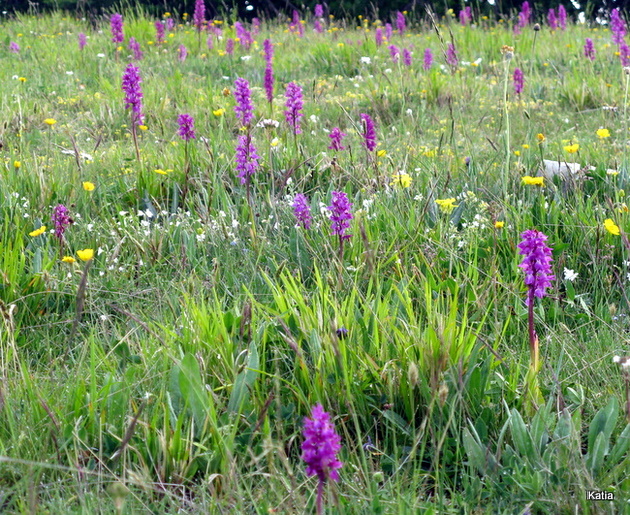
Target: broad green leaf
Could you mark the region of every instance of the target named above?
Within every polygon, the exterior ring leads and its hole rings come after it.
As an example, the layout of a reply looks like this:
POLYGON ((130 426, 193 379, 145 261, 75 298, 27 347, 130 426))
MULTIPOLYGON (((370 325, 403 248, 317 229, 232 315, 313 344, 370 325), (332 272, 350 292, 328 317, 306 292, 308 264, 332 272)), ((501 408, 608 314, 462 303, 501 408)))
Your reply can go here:
MULTIPOLYGON (((479 440, 478 434, 474 436, 468 428, 465 428, 462 436, 464 447, 470 463, 474 467, 481 473, 485 474, 487 467, 486 453, 485 449, 479 440)), ((472 428, 473 432, 474 428, 472 428)))
POLYGON ((534 459, 535 458, 534 445, 528 430, 520 414, 516 409, 512 409, 510 419, 510 423, 512 438, 517 450, 522 457, 534 459))
POLYGON ((607 406, 597 412, 590 425, 588 439, 588 453, 592 455, 595 443, 600 433, 605 434, 605 453, 608 453, 608 443, 616 422, 618 414, 618 403, 616 398, 612 397, 607 406))
POLYGON ((249 393, 255 382, 258 376, 259 362, 259 357, 256 342, 252 341, 249 346, 247 367, 243 371, 239 373, 235 381, 228 405, 228 411, 235 412, 240 411, 242 406, 249 398, 249 393))
POLYGON ((619 436, 611 451, 609 456, 608 461, 612 466, 616 465, 625 455, 627 451, 630 446, 630 424, 628 424, 619 436))
POLYGON ((191 410, 198 430, 204 426, 206 419, 210 416, 214 422, 215 419, 213 402, 209 394, 202 383, 199 365, 196 358, 191 354, 186 354, 180 363, 179 384, 180 390, 183 398, 191 410))

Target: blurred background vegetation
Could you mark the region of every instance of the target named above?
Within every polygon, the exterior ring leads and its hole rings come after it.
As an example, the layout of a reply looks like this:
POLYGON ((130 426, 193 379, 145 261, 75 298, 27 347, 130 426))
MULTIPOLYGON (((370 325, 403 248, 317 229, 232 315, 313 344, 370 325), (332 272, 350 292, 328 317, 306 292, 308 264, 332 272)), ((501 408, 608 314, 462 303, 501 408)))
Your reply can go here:
MULTIPOLYGON (((289 0, 213 0, 206 2, 206 12, 208 17, 232 15, 236 15, 240 18, 269 18, 284 14, 291 15, 294 10, 304 13, 311 12, 314 6, 319 3, 323 5, 327 13, 332 14, 339 18, 353 18, 360 15, 383 19, 395 16, 396 11, 408 11, 421 18, 429 7, 438 15, 444 15, 450 8, 456 12, 467 6, 471 6, 476 13, 485 15, 494 14, 501 17, 509 17, 516 14, 524 0, 475 0, 471 2, 456 0, 429 1, 425 0, 332 0, 328 2, 321 0, 308 0, 301 2, 293 2, 289 0)), ((140 7, 146 12, 158 14, 168 11, 176 13, 193 12, 194 0, 183 1, 179 0, 82 0, 7 0, 2 3, 2 10, 5 15, 15 12, 27 12, 34 13, 56 9, 74 11, 81 15, 96 16, 106 13, 140 7)), ((583 12, 588 19, 604 16, 613 8, 619 8, 624 12, 629 6, 630 0, 590 0, 586 2, 576 0, 563 3, 570 17, 577 18, 578 14, 583 12)), ((536 21, 544 22, 549 8, 556 8, 560 3, 555 0, 529 1, 533 9, 536 21)))

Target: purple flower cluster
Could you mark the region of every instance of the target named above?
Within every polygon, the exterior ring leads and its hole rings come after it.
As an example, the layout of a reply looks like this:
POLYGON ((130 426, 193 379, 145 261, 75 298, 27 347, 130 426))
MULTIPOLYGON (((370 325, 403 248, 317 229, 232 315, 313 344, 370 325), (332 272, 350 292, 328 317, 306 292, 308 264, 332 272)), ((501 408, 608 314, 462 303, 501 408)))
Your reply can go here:
POLYGON ((10 42, 9 47, 10 52, 15 53, 17 53, 16 54, 20 52, 20 46, 15 42, 10 42))
POLYGON ((412 54, 410 50, 406 48, 404 49, 403 50, 403 62, 405 66, 411 66, 412 64, 412 54))
POLYGON ((431 49, 430 48, 426 48, 424 52, 423 67, 424 70, 427 71, 432 68, 433 60, 433 54, 431 49))
POLYGON ((63 204, 58 204, 53 210, 52 219, 55 229, 55 236, 60 240, 62 240, 64 232, 69 225, 73 223, 73 221, 69 214, 68 210, 63 204))
POLYGON ((319 403, 313 407, 310 418, 304 418, 304 441, 301 446, 303 459, 307 465, 306 472, 308 476, 316 475, 321 483, 325 483, 329 479, 338 481, 338 471, 343 465, 339 460, 337 455, 341 448, 341 438, 336 432, 329 415, 319 403))
POLYGON ((139 68, 131 63, 126 67, 122 80, 122 89, 125 93, 125 109, 132 109, 132 120, 134 124, 142 124, 144 119, 142 102, 143 94, 140 85, 142 81, 139 72, 139 68))
POLYGON ((394 63, 398 63, 400 55, 399 48, 395 45, 390 45, 389 48, 390 55, 394 63))
POLYGON ((182 114, 178 116, 178 123, 179 127, 178 132, 179 136, 185 141, 188 141, 195 138, 194 120, 192 116, 188 114, 182 114))
POLYGON ((286 100, 286 105, 285 118, 287 122, 292 129, 294 134, 300 134, 301 132, 300 120, 303 115, 302 111, 303 105, 302 89, 296 82, 291 82, 287 85, 285 94, 286 100))
POLYGON ((446 61, 449 66, 454 69, 458 66, 459 58, 458 60, 457 52, 453 43, 449 43, 447 49, 446 57, 446 61))
POLYGON ((181 44, 178 48, 178 58, 180 62, 184 62, 186 60, 188 52, 187 51, 187 47, 186 49, 185 45, 181 44))
POLYGON ((234 39, 230 38, 229 37, 226 41, 225 46, 225 50, 226 54, 231 55, 233 54, 234 50, 234 43, 235 45, 234 39))
POLYGON ((171 18, 167 18, 165 21, 165 26, 167 31, 170 32, 174 29, 175 25, 175 23, 173 19, 171 18))
POLYGON ((406 29, 406 21, 405 16, 402 12, 398 11, 397 13, 396 24, 398 32, 399 35, 403 35, 406 29))
POLYGON ((523 260, 519 266, 525 272, 525 283, 528 288, 527 305, 531 305, 535 297, 542 298, 546 295, 546 288, 550 286, 555 277, 552 273, 551 263, 552 261, 552 250, 546 244, 548 237, 544 234, 536 230, 527 230, 521 234, 522 241, 518 246, 519 250, 519 254, 524 256, 523 260))
POLYGON ((329 150, 340 151, 345 149, 346 147, 342 145, 342 141, 346 134, 341 131, 337 126, 331 130, 329 134, 329 138, 331 139, 331 143, 328 147, 329 150))
POLYGON ((156 39, 158 44, 161 44, 165 42, 165 25, 160 20, 156 21, 154 25, 156 30, 156 39))
POLYGON ((205 22, 205 7, 204 0, 196 0, 194 9, 193 18, 193 23, 199 33, 202 30, 205 22))
POLYGON ((469 5, 467 7, 459 12, 459 20, 461 25, 465 26, 469 24, 472 20, 472 9, 469 5))
POLYGON ((133 53, 133 59, 137 61, 142 59, 143 57, 143 53, 141 50, 139 42, 133 37, 130 37, 128 47, 133 53))
POLYGON ((323 26, 320 18, 315 18, 314 23, 314 31, 319 34, 323 33, 323 26))
POLYGON ((377 27, 375 30, 375 42, 377 47, 380 47, 383 43, 383 31, 381 27, 377 27))
POLYGON ((625 40, 622 40, 621 44, 619 46, 619 52, 621 63, 623 67, 630 66, 630 49, 625 40))
POLYGON ((364 132, 363 131, 364 143, 365 146, 368 151, 374 151, 376 148, 376 135, 375 126, 373 120, 368 114, 362 113, 360 115, 362 121, 364 132))
POLYGON ((324 10, 322 5, 320 4, 316 4, 314 8, 314 16, 317 18, 322 18, 324 15, 324 10))
POLYGON ((250 135, 241 135, 238 140, 238 144, 236 150, 236 167, 237 175, 240 179, 242 184, 248 183, 251 176, 255 174, 258 169, 258 160, 260 158, 255 147, 254 146, 250 135))
POLYGON ((549 26, 552 30, 556 30, 558 27, 558 22, 556 12, 552 7, 548 12, 547 17, 547 21, 549 26))
POLYGON ((520 68, 515 68, 513 75, 513 79, 514 89, 516 95, 520 95, 524 88, 524 74, 520 68))
POLYGON ((253 118, 253 105, 251 99, 251 94, 248 80, 237 78, 234 83, 234 97, 236 101, 236 104, 234 108, 237 118, 241 121, 242 126, 248 126, 251 122, 253 118))
POLYGON ((273 61, 273 44, 270 39, 264 39, 263 46, 264 54, 266 62, 266 66, 264 76, 264 88, 266 93, 267 101, 271 104, 273 100, 274 77, 272 59, 273 61))
POLYGON ((332 223, 331 225, 332 235, 338 235, 342 241, 343 240, 351 238, 351 234, 346 234, 347 229, 350 227, 350 222, 353 218, 351 211, 352 205, 344 192, 337 191, 333 191, 331 205, 327 207, 331 212, 330 219, 332 223))
POLYGON ((243 25, 243 24, 237 21, 234 25, 236 36, 239 40, 242 47, 246 49, 249 49, 253 43, 253 37, 250 31, 247 30, 243 25))
POLYGON ((85 34, 83 33, 79 33, 78 36, 78 42, 79 50, 83 50, 87 43, 87 39, 85 34))
POLYGON ((522 3, 521 10, 519 14, 519 24, 522 28, 529 24, 531 20, 532 12, 529 2, 527 1, 522 3))
POLYGON ((565 8, 561 3, 558 8, 558 23, 559 27, 563 30, 567 29, 566 28, 567 13, 565 8))
POLYGON ((584 48, 584 56, 594 62, 596 54, 593 41, 591 38, 586 38, 584 48))
POLYGON ((385 32, 387 41, 391 41, 393 36, 393 28, 391 24, 392 23, 386 23, 385 28, 385 32))
POLYGON ((610 27, 612 35, 612 40, 615 44, 620 45, 623 41, 626 34, 626 30, 625 23, 621 16, 619 9, 616 8, 611 11, 611 18, 610 27))
POLYGON ((309 205, 308 200, 304 194, 298 193, 295 197, 292 206, 294 210, 294 214, 299 223, 306 229, 311 229, 312 217, 309 205))
POLYGON ((124 42, 123 25, 123 18, 121 14, 116 13, 111 16, 110 21, 110 26, 112 37, 112 42, 118 44, 124 42))

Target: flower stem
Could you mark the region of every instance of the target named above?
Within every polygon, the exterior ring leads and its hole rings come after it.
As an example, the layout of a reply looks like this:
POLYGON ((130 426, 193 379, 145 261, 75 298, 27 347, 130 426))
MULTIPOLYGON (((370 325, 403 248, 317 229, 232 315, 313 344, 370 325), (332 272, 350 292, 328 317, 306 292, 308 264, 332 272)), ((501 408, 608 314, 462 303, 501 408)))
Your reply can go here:
POLYGON ((321 515, 323 512, 323 501, 324 485, 324 481, 320 480, 318 484, 318 488, 316 506, 316 511, 317 515, 321 515))

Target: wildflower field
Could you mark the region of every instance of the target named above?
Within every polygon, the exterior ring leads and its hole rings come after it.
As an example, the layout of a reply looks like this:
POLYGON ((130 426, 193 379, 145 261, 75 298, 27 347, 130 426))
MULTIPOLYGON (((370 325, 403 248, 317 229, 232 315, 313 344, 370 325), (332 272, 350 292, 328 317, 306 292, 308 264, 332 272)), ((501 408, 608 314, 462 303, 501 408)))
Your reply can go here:
POLYGON ((549 13, 532 12, 527 2, 512 17, 499 18, 469 9, 440 18, 424 12, 404 12, 390 19, 339 20, 320 7, 285 18, 240 20, 229 14, 209 21, 199 0, 193 13, 150 14, 132 9, 88 21, 64 12, 0 17, 0 475, 0 512, 22 513, 628 513, 630 500, 630 239, 629 112, 630 59, 623 13, 609 12, 602 23, 575 23, 560 6, 549 13))

